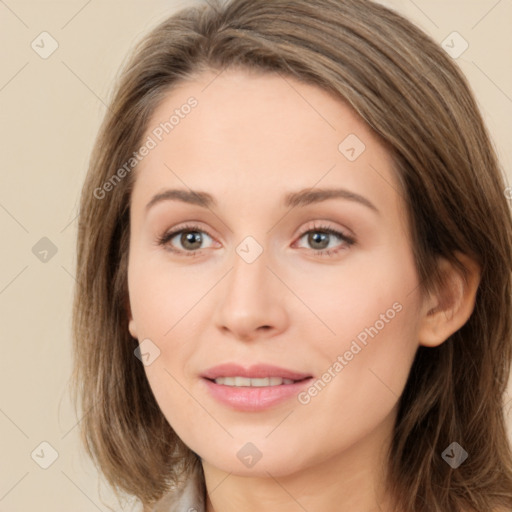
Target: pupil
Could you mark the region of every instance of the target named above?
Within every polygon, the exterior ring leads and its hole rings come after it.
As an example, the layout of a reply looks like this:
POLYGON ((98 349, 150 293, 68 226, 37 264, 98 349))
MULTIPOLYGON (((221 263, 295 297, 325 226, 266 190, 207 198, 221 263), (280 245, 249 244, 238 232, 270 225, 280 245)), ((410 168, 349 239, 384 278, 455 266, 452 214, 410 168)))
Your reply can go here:
POLYGON ((182 238, 181 242, 185 248, 189 243, 193 246, 191 247, 189 246, 190 249, 197 249, 201 244, 201 237, 200 233, 196 232, 189 232, 187 233, 182 234, 182 238), (196 238, 195 246, 194 244, 194 238, 196 238))
POLYGON ((326 233, 321 233, 317 232, 310 235, 309 240, 309 242, 313 245, 314 243, 321 242, 326 242, 327 240, 327 244, 324 243, 320 249, 327 247, 328 243, 327 239, 329 235, 326 233))

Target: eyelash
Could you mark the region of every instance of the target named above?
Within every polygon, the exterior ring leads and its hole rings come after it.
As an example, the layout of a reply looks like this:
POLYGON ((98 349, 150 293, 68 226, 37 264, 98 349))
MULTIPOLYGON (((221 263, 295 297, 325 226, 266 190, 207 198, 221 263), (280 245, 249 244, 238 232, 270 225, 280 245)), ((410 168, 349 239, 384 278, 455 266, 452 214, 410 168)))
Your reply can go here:
MULTIPOLYGON (((173 248, 169 243, 175 236, 184 232, 198 232, 207 234, 210 238, 214 239, 210 234, 199 226, 194 224, 189 224, 180 227, 179 229, 165 233, 157 238, 157 245, 167 247, 171 252, 186 256, 187 257, 195 257, 201 254, 201 250, 189 251, 184 251, 173 248)), ((305 235, 311 232, 320 232, 340 238, 345 244, 347 248, 355 244, 357 242, 354 238, 347 235, 328 226, 315 224, 313 227, 302 232, 298 238, 299 240, 305 235)), ((311 250, 317 255, 327 257, 332 257, 345 249, 343 247, 335 250, 328 249, 317 250, 313 249, 311 250)))

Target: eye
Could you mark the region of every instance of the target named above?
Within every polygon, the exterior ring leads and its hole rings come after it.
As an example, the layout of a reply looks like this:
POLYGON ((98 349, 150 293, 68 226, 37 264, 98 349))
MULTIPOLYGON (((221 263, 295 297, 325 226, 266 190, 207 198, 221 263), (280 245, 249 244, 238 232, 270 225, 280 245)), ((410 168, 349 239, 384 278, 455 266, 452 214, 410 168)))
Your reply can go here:
POLYGON ((206 234, 206 237, 212 240, 212 237, 197 225, 187 225, 179 227, 181 228, 163 234, 157 241, 158 245, 164 246, 172 252, 183 254, 187 256, 195 256, 205 247, 201 247, 204 241, 206 234), (181 246, 181 248, 176 248, 172 242, 174 238, 181 246))
MULTIPOLYGON (((189 224, 165 233, 157 239, 157 244, 164 247, 174 253, 186 256, 198 256, 201 252, 205 237, 214 240, 211 236, 199 226, 194 224, 189 224), (177 242, 181 247, 176 247, 177 242)), ((312 247, 314 254, 322 256, 333 256, 355 244, 356 242, 354 238, 342 232, 325 225, 316 225, 301 234, 299 240, 307 236, 306 242, 312 247), (336 250, 329 247, 334 238, 341 242, 336 250)))
POLYGON ((314 227, 307 230, 299 237, 299 240, 307 236, 306 241, 312 248, 315 254, 323 256, 333 256, 355 244, 355 239, 352 237, 340 231, 334 229, 328 226, 320 225, 315 225, 314 227), (338 243, 338 248, 333 250, 329 246, 333 238, 342 241, 341 247, 338 243))

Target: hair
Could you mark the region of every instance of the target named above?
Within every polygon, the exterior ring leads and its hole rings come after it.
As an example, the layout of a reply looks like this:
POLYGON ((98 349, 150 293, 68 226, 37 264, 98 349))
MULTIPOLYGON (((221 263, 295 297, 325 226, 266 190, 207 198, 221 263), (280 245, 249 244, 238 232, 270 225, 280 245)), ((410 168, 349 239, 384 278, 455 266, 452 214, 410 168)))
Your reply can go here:
POLYGON ((505 194, 505 181, 495 150, 467 80, 453 61, 433 39, 395 11, 368 0, 235 0, 186 7, 163 21, 137 44, 119 76, 94 147, 81 196, 77 244, 76 285, 73 308, 74 360, 73 381, 74 399, 84 412, 80 425, 82 441, 113 489, 137 497, 146 507, 156 503, 200 467, 200 458, 183 443, 167 422, 150 389, 141 362, 133 355, 138 342, 128 334, 128 300, 127 277, 130 199, 135 173, 129 173, 101 200, 96 193, 132 155, 140 144, 152 113, 173 88, 207 70, 221 72, 229 68, 277 74, 320 87, 350 105, 388 148, 410 221, 412 248, 422 294, 439 289, 444 279, 437 265, 442 256, 465 275, 466 269, 456 255, 457 251, 470 256, 481 266, 481 276, 473 312, 466 323, 437 348, 419 347, 401 398, 388 459, 388 485, 400 508, 407 512, 512 509, 512 455, 507 433, 504 400, 512 356, 512 216, 505 194), (442 452, 456 440, 470 456, 455 470, 442 459, 442 452))

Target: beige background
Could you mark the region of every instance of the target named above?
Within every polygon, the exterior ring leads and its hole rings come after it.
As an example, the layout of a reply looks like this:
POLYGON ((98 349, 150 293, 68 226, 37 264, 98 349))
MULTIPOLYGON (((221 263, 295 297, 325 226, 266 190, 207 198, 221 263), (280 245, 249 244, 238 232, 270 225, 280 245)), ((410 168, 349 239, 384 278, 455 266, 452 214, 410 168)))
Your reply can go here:
MULTIPOLYGON (((0 192, 0 223, 3 240, 0 273, 0 304, 3 354, 0 360, 0 512, 13 512, 35 510, 80 512, 121 508, 79 446, 76 426, 79 420, 74 414, 67 391, 71 365, 70 318, 74 276, 74 250, 79 194, 93 140, 103 114, 114 76, 128 51, 139 38, 166 15, 191 2, 158 0, 154 2, 101 0, 42 1, 0 0, 0 34, 2 61, 0 72, 0 98, 2 154, 0 192), (58 42, 58 49, 44 60, 30 45, 45 30, 58 42), (44 263, 31 250, 42 237, 47 237, 58 251, 44 263), (58 452, 58 459, 44 470, 35 462, 50 462, 51 449, 39 444, 46 441, 58 452)), ((381 2, 408 16, 440 43, 455 30, 469 43, 469 48, 456 60, 470 81, 489 127, 510 184, 512 180, 512 146, 509 141, 512 130, 512 0, 433 1, 421 0, 389 0, 381 2)), ((50 48, 50 40, 46 38, 45 49, 50 48)), ((512 437, 512 412, 509 423, 512 437)))

